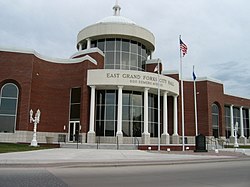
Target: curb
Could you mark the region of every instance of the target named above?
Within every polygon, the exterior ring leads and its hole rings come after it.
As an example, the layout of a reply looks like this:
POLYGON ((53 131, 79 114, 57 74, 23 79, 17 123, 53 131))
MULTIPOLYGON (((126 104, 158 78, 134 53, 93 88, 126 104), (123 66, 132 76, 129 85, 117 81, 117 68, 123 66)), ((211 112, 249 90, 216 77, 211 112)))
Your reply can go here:
POLYGON ((121 167, 138 166, 142 166, 163 165, 171 165, 190 164, 211 163, 221 162, 225 162, 246 161, 250 161, 250 158, 241 158, 235 157, 237 158, 227 158, 205 159, 185 160, 170 160, 168 161, 164 160, 154 161, 124 161, 104 162, 68 162, 48 163, 32 163, 28 164, 24 163, 16 163, 12 164, 6 163, 7 164, 3 163, 0 164, 0 168, 51 168, 55 167, 66 168, 73 168, 94 167, 121 167))

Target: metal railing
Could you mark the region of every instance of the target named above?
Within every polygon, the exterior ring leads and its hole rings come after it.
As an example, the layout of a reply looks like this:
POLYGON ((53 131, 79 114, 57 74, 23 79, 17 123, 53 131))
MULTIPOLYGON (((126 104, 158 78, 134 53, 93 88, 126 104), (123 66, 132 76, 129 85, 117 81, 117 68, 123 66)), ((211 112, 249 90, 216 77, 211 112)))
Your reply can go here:
POLYGON ((138 150, 139 148, 139 139, 136 137, 134 137, 133 140, 134 148, 135 146, 138 150))

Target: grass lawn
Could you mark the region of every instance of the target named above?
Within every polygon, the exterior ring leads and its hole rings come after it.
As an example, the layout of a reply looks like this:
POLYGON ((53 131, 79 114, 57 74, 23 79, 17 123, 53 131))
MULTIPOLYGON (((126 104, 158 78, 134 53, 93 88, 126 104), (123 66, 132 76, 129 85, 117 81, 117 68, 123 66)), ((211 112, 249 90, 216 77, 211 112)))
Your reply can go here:
POLYGON ((9 143, 0 143, 0 153, 15 152, 28 151, 37 150, 44 149, 48 149, 52 147, 41 146, 37 147, 33 147, 29 145, 25 144, 21 144, 9 143))
MULTIPOLYGON (((246 149, 250 149, 250 145, 239 145, 239 148, 246 149)), ((234 146, 232 145, 225 145, 225 148, 234 148, 234 146)))

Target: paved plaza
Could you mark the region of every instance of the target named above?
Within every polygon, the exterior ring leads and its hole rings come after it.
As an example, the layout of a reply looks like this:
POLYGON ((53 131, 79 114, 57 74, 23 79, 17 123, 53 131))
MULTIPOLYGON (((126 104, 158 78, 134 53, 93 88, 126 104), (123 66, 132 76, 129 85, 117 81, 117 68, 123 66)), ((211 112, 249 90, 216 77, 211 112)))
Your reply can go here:
POLYGON ((26 166, 48 166, 78 165, 83 167, 86 166, 105 166, 132 165, 159 164, 170 164, 188 162, 209 162, 226 160, 243 158, 245 159, 250 158, 250 149, 242 150, 238 149, 236 152, 234 149, 220 150, 218 154, 213 151, 206 153, 195 153, 192 151, 179 152, 153 151, 127 150, 114 150, 92 149, 78 149, 58 148, 56 149, 52 149, 33 151, 8 153, 0 154, 0 166, 3 167, 15 165, 26 166))

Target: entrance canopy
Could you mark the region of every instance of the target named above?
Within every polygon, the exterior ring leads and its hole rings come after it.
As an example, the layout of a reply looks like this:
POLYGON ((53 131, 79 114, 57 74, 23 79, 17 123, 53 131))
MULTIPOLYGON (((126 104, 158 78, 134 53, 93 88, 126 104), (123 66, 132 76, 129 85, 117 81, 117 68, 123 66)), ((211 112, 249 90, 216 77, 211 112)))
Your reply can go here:
POLYGON ((158 81, 159 83, 159 87, 161 91, 167 91, 169 96, 170 95, 179 95, 179 83, 175 79, 163 75, 159 75, 159 81, 158 78, 158 74, 154 73, 144 72, 139 71, 123 70, 100 69, 96 70, 88 70, 87 85, 90 86, 96 86, 96 88, 101 89, 113 89, 118 87, 116 86, 124 86, 127 90, 142 91, 145 89, 143 88, 149 88, 151 92, 153 92, 157 93, 158 85, 158 81))

